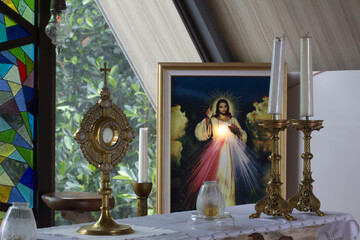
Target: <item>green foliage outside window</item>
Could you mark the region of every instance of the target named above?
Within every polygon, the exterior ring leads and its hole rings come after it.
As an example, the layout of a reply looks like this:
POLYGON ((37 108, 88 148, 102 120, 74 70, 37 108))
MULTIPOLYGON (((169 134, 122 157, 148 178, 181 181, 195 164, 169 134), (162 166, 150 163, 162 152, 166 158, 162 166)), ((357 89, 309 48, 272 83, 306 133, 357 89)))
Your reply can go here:
MULTIPOLYGON (((83 157, 79 146, 73 138, 73 134, 79 128, 82 117, 90 107, 99 100, 99 94, 103 86, 104 75, 99 70, 105 61, 112 71, 108 74, 108 86, 110 90, 113 102, 122 108, 130 121, 130 125, 138 136, 138 128, 143 127, 149 128, 148 150, 149 160, 149 180, 155 183, 156 125, 155 112, 128 63, 125 57, 94 0, 67 0, 68 16, 73 34, 66 42, 57 57, 56 84, 56 191, 85 191, 96 192, 100 186, 100 172, 87 162, 83 157)), ((131 144, 126 156, 118 166, 111 171, 112 178, 110 187, 112 188, 115 199, 115 208, 111 211, 113 218, 124 218, 136 215, 136 198, 132 188, 132 182, 137 180, 138 150, 139 144, 137 136, 131 144)), ((148 202, 149 214, 153 214, 155 210, 155 184, 153 184, 153 189, 148 202)), ((56 213, 56 225, 69 223, 61 218, 60 213, 56 213)))

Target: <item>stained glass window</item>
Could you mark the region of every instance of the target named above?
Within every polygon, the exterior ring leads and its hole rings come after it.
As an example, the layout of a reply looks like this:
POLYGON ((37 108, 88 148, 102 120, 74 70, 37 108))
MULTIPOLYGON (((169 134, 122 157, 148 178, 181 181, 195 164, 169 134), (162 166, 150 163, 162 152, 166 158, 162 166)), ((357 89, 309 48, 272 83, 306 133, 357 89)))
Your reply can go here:
POLYGON ((34 24, 34 18, 35 4, 35 0, 3 0, 1 1, 10 7, 10 8, 20 15, 29 22, 33 24, 34 24))
POLYGON ((34 43, 0 52, 0 202, 6 203, 19 202, 29 202, 31 207, 33 204, 33 153, 34 119, 33 105, 34 95, 34 43))
POLYGON ((31 35, 23 28, 14 21, 12 19, 5 15, 0 13, 0 43, 3 42, 7 42, 5 41, 17 39, 31 35))

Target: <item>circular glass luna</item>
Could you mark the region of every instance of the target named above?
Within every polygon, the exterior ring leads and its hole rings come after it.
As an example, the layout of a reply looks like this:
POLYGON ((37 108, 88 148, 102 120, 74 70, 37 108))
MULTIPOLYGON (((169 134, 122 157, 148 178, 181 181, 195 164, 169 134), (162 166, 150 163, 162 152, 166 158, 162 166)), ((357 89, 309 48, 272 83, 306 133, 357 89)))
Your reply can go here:
POLYGON ((99 134, 99 141, 102 147, 103 147, 107 150, 114 150, 120 144, 121 138, 121 130, 119 126, 116 122, 112 121, 107 122, 101 126, 99 134))

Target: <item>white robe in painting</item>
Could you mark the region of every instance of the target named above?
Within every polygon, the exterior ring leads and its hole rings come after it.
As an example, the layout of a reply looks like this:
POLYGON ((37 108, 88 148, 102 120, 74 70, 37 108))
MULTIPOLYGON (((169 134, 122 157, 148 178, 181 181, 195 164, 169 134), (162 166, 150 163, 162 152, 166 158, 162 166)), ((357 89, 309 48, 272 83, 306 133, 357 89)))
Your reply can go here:
POLYGON ((188 194, 189 199, 195 197, 190 195, 196 195, 203 181, 216 180, 223 195, 227 206, 236 205, 236 188, 242 186, 248 187, 250 191, 257 187, 259 181, 257 178, 259 174, 255 161, 248 156, 245 150, 246 146, 247 136, 246 132, 242 129, 238 121, 234 116, 225 121, 219 119, 215 117, 211 117, 211 119, 204 119, 195 127, 195 136, 200 141, 205 141, 211 139, 202 150, 202 152, 195 161, 197 162, 190 175, 191 183, 188 194), (238 128, 237 134, 235 134, 229 129, 229 125, 238 128), (237 184, 240 180, 241 184, 237 184))

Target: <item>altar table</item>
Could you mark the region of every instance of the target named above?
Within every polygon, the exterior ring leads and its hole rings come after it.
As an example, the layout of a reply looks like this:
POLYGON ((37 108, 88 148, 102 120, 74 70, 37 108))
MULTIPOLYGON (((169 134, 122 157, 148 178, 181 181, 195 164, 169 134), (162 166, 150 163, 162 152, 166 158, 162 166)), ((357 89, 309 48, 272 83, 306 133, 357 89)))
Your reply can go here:
POLYGON ((263 214, 257 219, 249 219, 249 215, 254 212, 254 204, 243 205, 228 207, 225 209, 235 218, 235 227, 228 229, 221 229, 193 228, 188 224, 187 219, 193 211, 179 212, 175 213, 123 219, 116 220, 117 223, 131 225, 135 232, 131 234, 119 236, 96 236, 82 235, 75 232, 82 224, 38 229, 37 239, 51 240, 84 239, 118 240, 125 239, 144 239, 162 240, 166 239, 177 240, 187 240, 194 239, 199 240, 206 239, 242 240, 256 239, 248 237, 252 234, 262 235, 262 239, 294 239, 341 239, 345 240, 356 239, 359 232, 359 227, 357 223, 353 218, 351 214, 327 211, 324 211, 325 216, 318 216, 314 213, 303 213, 295 210, 291 215, 297 220, 289 221, 282 217, 274 217, 263 214))

